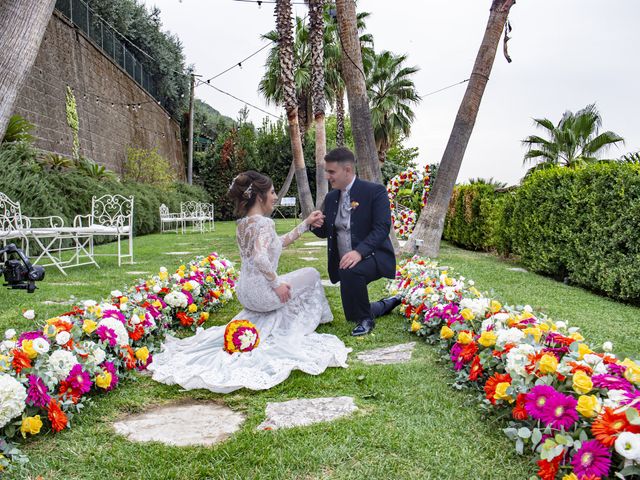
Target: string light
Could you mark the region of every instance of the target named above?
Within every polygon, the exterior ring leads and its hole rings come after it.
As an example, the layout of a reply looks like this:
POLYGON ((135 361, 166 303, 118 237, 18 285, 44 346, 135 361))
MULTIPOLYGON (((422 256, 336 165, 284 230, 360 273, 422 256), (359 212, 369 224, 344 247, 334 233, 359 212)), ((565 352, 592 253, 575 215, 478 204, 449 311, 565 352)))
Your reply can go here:
POLYGON ((245 104, 266 114, 276 118, 280 119, 280 117, 259 107, 254 105, 239 98, 208 83, 208 81, 203 81, 199 80, 197 86, 204 85, 208 86, 214 89, 219 92, 231 97, 245 104))

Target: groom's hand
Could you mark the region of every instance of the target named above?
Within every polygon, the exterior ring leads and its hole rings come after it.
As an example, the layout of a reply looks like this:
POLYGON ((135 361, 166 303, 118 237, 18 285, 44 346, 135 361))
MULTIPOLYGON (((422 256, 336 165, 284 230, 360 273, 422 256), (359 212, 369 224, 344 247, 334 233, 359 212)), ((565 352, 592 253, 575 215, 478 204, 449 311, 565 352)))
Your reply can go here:
POLYGON ((324 221, 324 217, 325 217, 322 211, 316 210, 311 213, 305 220, 305 221, 310 227, 315 228, 321 227, 324 221))
POLYGON ((339 268, 344 269, 352 268, 358 264, 362 259, 362 257, 360 253, 354 250, 352 250, 344 255, 340 261, 339 268))

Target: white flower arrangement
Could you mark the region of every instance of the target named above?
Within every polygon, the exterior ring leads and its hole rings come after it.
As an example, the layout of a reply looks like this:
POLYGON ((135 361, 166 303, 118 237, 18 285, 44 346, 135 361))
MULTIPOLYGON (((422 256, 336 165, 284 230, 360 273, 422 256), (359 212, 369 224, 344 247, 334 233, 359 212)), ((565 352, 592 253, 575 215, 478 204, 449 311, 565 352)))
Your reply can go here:
POLYGON ((115 332, 116 336, 116 343, 119 345, 125 345, 129 342, 127 330, 120 320, 112 318, 103 318, 98 324, 98 329, 101 325, 111 329, 115 332))
POLYGON ((6 374, 0 374, 0 429, 8 423, 14 418, 21 415, 26 405, 27 392, 24 386, 14 378, 6 374))
POLYGON ((188 304, 188 298, 184 293, 180 292, 172 291, 165 296, 164 301, 169 305, 175 308, 186 308, 188 304))
POLYGON ((61 350, 55 350, 49 357, 48 363, 52 373, 59 381, 67 377, 73 366, 79 363, 75 355, 70 351, 59 349, 61 350))

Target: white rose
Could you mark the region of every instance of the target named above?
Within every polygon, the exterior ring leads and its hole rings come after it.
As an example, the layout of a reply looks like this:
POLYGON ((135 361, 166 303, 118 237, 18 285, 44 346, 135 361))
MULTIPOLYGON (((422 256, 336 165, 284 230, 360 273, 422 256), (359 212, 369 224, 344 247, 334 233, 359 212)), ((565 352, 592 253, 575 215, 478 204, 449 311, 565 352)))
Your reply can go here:
POLYGON ((46 353, 50 350, 50 346, 48 341, 43 338, 39 337, 35 339, 34 339, 32 343, 33 350, 37 352, 35 353, 42 354, 46 353))
POLYGON ((614 409, 618 408, 622 403, 622 402, 627 400, 627 393, 623 390, 608 390, 607 394, 608 398, 603 401, 603 406, 608 407, 614 409))
POLYGON ((0 350, 5 351, 11 350, 11 349, 15 348, 16 344, 16 341, 12 340, 6 340, 0 343, 0 350))
POLYGON ((27 310, 23 313, 23 317, 29 320, 33 320, 35 318, 35 314, 34 310, 30 309, 31 310, 27 310))
POLYGON ((152 291, 157 294, 158 293, 160 292, 161 288, 160 286, 156 284, 156 285, 153 286, 152 291))
POLYGON ((226 299, 231 299, 233 296, 233 294, 231 290, 229 289, 224 292, 223 297, 226 299))
POLYGON ((65 345, 69 341, 71 337, 68 331, 60 331, 56 336, 56 343, 59 345, 65 345))
POLYGON ((142 321, 140 317, 136 314, 133 314, 130 319, 130 323, 133 325, 137 325, 141 323, 142 321))
POLYGON ((432 294, 430 298, 431 303, 437 303, 439 300, 439 295, 437 294, 432 294))
POLYGON ((93 300, 85 300, 83 303, 83 304, 85 308, 92 307, 98 304, 97 303, 97 302, 93 300))
POLYGON ((597 355, 593 354, 585 354, 583 358, 583 359, 587 364, 592 365, 592 366, 602 362, 602 358, 597 355))
POLYGON ((472 280, 469 280, 468 283, 469 286, 474 286, 475 284, 476 283, 472 280))
POLYGON ((110 293, 112 297, 119 297, 123 296, 123 293, 121 291, 117 290, 114 290, 110 293))
POLYGON ((172 277, 174 281, 179 282, 181 279, 180 275, 176 274, 173 274, 172 277))
POLYGON ((529 305, 525 305, 523 309, 524 311, 528 313, 532 313, 533 311, 532 307, 529 305))
POLYGON ((499 312, 494 315, 495 320, 497 321, 504 322, 508 320, 510 316, 508 313, 504 312, 499 312))
POLYGON ((612 352, 613 348, 613 346, 612 342, 608 341, 607 341, 603 343, 602 348, 604 352, 612 352))
POLYGON ((529 361, 528 358, 529 355, 535 353, 534 347, 528 344, 522 344, 517 347, 510 350, 507 355, 506 368, 507 372, 514 376, 516 375, 524 377, 528 375, 525 368, 529 361))
POLYGON ((163 273, 167 273, 167 271, 166 267, 160 267, 159 271, 163 273))
POLYGON ((516 344, 520 342, 524 336, 524 333, 520 330, 516 328, 510 328, 508 329, 499 330, 497 336, 496 345, 501 347, 508 343, 512 343, 516 344))
POLYGON ((7 340, 11 340, 15 338, 16 337, 16 333, 15 329, 7 329, 5 332, 5 339, 7 340))
POLYGON ((452 288, 447 288, 445 292, 445 299, 449 301, 453 301, 456 297, 456 295, 452 288))
POLYGON ((566 323, 562 321, 557 321, 556 324, 557 329, 565 329, 567 325, 566 324, 566 323))
POLYGON ((640 461, 640 435, 625 431, 619 434, 615 442, 615 449, 620 455, 628 460, 636 461, 636 462, 640 461))

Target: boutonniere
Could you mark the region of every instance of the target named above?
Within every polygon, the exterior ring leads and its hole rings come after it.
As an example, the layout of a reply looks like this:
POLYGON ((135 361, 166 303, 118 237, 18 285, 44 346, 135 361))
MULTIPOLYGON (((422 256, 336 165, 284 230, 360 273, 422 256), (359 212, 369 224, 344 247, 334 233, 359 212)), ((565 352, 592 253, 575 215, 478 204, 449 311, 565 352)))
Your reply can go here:
POLYGON ((350 206, 352 211, 356 209, 359 205, 359 202, 355 201, 351 201, 350 206))

